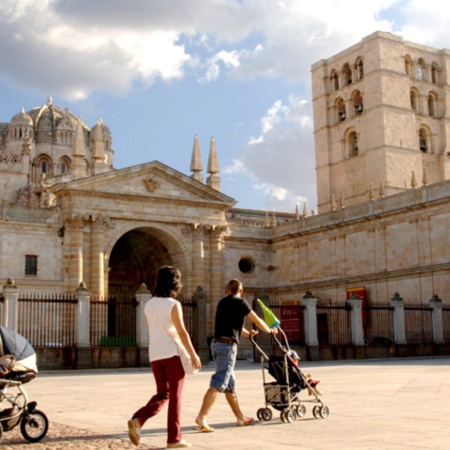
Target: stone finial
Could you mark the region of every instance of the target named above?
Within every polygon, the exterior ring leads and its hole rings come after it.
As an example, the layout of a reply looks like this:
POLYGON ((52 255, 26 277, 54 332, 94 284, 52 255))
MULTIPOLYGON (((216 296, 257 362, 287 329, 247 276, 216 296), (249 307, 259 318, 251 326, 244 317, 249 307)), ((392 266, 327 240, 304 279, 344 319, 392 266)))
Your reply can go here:
POLYGON ((426 184, 427 186, 429 182, 428 179, 428 174, 425 166, 423 169, 422 184, 426 186, 426 184))
POLYGON ((277 220, 275 211, 273 211, 272 216, 272 221, 271 225, 274 226, 278 225, 277 224, 277 220))
POLYGON ((210 143, 209 155, 207 171, 209 174, 214 175, 220 173, 219 165, 218 160, 216 146, 214 137, 212 137, 210 143))
POLYGON ((340 208, 343 209, 345 208, 344 197, 343 193, 341 190, 340 197, 340 208))
POLYGON ((298 204, 296 204, 295 211, 295 218, 298 220, 300 217, 299 211, 298 204))
POLYGON ((142 283, 139 288, 138 291, 138 293, 142 294, 143 293, 148 293, 149 291, 146 284, 144 283, 142 283))
POLYGON ((95 160, 104 160, 106 156, 105 152, 105 148, 103 134, 103 124, 100 118, 94 128, 92 153, 95 160))
POLYGON ((210 145, 208 163, 207 172, 211 175, 207 179, 207 185, 212 188, 216 190, 220 191, 220 178, 218 175, 220 172, 217 154, 216 146, 214 138, 212 136, 210 145))
POLYGON ((415 173, 416 172, 412 171, 411 184, 411 186, 414 190, 417 186, 417 182, 416 178, 415 173))
POLYGON ((331 208, 334 212, 337 208, 335 196, 335 194, 332 194, 331 203, 331 208))
POLYGON ((201 154, 199 142, 197 134, 195 134, 193 147, 190 168, 190 170, 192 173, 191 177, 199 182, 203 182, 204 178, 201 172, 203 169, 201 154))
POLYGON ((85 144, 84 133, 82 123, 83 122, 79 119, 77 122, 77 124, 75 136, 75 143, 73 152, 73 156, 75 157, 82 158, 86 155, 85 144))
POLYGON ((380 180, 379 191, 379 195, 381 198, 384 197, 384 184, 382 180, 380 180))
POLYGON ((302 214, 304 218, 308 217, 308 212, 306 202, 304 202, 303 208, 303 212, 302 214))
POLYGON ((375 196, 373 190, 373 184, 371 181, 369 189, 369 200, 372 201, 374 200, 375 196))
POLYGON ((265 219, 265 224, 264 222, 265 227, 270 227, 270 223, 269 214, 268 210, 266 210, 265 219))

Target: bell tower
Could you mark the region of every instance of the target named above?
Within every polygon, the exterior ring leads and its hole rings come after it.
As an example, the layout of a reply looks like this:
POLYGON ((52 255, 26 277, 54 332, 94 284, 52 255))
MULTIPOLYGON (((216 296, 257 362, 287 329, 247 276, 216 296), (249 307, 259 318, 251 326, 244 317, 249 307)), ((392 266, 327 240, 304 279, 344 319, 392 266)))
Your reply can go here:
POLYGON ((400 37, 384 32, 376 32, 355 45, 328 59, 319 61, 312 66, 313 104, 318 201, 319 213, 335 209, 338 205, 345 206, 365 202, 378 196, 391 195, 423 184, 434 183, 450 178, 450 126, 447 115, 449 96, 446 88, 450 66, 450 51, 439 50, 405 41, 400 37))

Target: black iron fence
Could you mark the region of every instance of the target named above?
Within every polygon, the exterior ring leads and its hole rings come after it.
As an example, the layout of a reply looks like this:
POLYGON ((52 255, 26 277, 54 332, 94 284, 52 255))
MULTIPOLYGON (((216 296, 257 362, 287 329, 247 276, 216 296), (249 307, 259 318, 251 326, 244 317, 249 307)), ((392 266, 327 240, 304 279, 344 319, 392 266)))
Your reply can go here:
POLYGON ((446 342, 450 342, 450 307, 443 307, 442 312, 443 325, 443 329, 444 341, 446 342))
POLYGON ((430 343, 433 341, 432 320, 432 308, 423 306, 404 306, 405 314, 405 335, 407 343, 417 344, 430 343))
POLYGON ((106 300, 98 299, 91 299, 90 306, 90 338, 91 346, 96 347, 128 347, 136 345, 136 311, 137 303, 135 298, 124 298, 110 297, 106 300))
POLYGON ((362 321, 366 342, 373 345, 384 345, 394 343, 393 314, 394 308, 388 303, 382 303, 376 304, 376 303, 362 307, 362 321))
POLYGON ((350 310, 347 304, 335 305, 331 305, 331 302, 317 302, 317 324, 319 345, 351 345, 350 320, 350 310))
POLYGON ((33 347, 71 347, 75 345, 75 319, 77 300, 73 295, 64 295, 62 294, 54 295, 25 294, 18 298, 18 332, 29 340, 33 347))
MULTIPOLYGON (((52 294, 20 294, 17 303, 18 332, 23 335, 36 347, 72 347, 76 345, 76 335, 77 299, 74 295, 52 294)), ((136 345, 137 303, 135 298, 118 298, 112 297, 107 300, 90 298, 90 313, 89 334, 91 347, 123 347, 136 345)), ((343 346, 351 344, 351 309, 349 303, 334 304, 330 301, 318 300, 316 307, 317 328, 319 345, 343 346)), ((385 345, 394 343, 393 306, 389 303, 371 303, 362 307, 362 324, 366 345, 385 345)), ((291 345, 303 345, 305 341, 305 308, 298 300, 286 301, 270 299, 265 303, 281 321, 281 325, 291 345)), ((406 342, 413 344, 425 344, 433 342, 432 308, 425 306, 404 306, 404 323, 406 342)), ((198 346, 199 327, 203 325, 198 322, 198 306, 192 298, 181 298, 185 324, 195 346, 198 346)), ((450 342, 450 307, 443 306, 442 311, 443 337, 446 342, 450 342)), ((0 313, 3 318, 6 311, 0 296, 0 313)))

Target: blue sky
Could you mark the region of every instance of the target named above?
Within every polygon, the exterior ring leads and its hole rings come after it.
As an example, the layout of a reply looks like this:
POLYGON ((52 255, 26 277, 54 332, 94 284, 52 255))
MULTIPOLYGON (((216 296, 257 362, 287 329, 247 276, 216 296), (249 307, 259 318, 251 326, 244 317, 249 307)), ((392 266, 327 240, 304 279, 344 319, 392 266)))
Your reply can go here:
POLYGON ((199 138, 205 179, 210 140, 215 139, 221 172, 221 191, 239 201, 236 207, 275 211, 294 212, 297 204, 302 211, 305 201, 309 210, 317 208, 310 79, 310 68, 313 63, 341 51, 377 30, 390 31, 408 40, 438 48, 450 48, 450 3, 434 0, 317 0, 313 2, 293 0, 0 0, 0 122, 9 122, 23 107, 26 111, 46 103, 50 95, 56 105, 70 110, 92 128, 100 117, 112 132, 116 169, 156 160, 188 175, 195 133, 199 138))

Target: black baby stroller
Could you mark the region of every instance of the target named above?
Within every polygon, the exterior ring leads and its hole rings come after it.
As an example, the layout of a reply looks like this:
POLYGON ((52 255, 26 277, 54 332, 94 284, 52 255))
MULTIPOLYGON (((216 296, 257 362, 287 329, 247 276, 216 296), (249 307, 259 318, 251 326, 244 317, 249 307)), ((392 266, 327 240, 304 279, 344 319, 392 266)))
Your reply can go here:
POLYGON ((19 425, 22 436, 29 442, 38 442, 47 434, 49 424, 46 415, 36 408, 37 402, 28 402, 28 397, 24 389, 23 385, 33 380, 37 374, 36 357, 34 349, 26 339, 12 329, 0 326, 0 440, 4 431, 9 431, 19 425))
POLYGON ((282 337, 284 344, 278 339, 277 335, 272 334, 275 341, 283 352, 282 356, 267 356, 258 344, 251 338, 252 342, 261 354, 261 361, 263 376, 263 382, 265 398, 265 407, 258 409, 257 414, 258 419, 262 421, 270 421, 272 418, 272 411, 269 406, 281 412, 280 417, 283 422, 290 423, 294 422, 297 417, 303 417, 306 413, 305 402, 313 402, 318 404, 313 407, 312 412, 315 418, 327 418, 329 414, 329 408, 325 406, 316 391, 311 381, 307 379, 292 356, 297 354, 290 349, 286 335, 280 327, 278 327, 279 333, 282 337), (307 391, 315 397, 311 400, 300 401, 299 394, 304 390, 309 390, 307 391), (266 381, 266 376, 265 369, 276 380, 272 382, 266 381), (268 363, 267 367, 264 363, 268 363))

